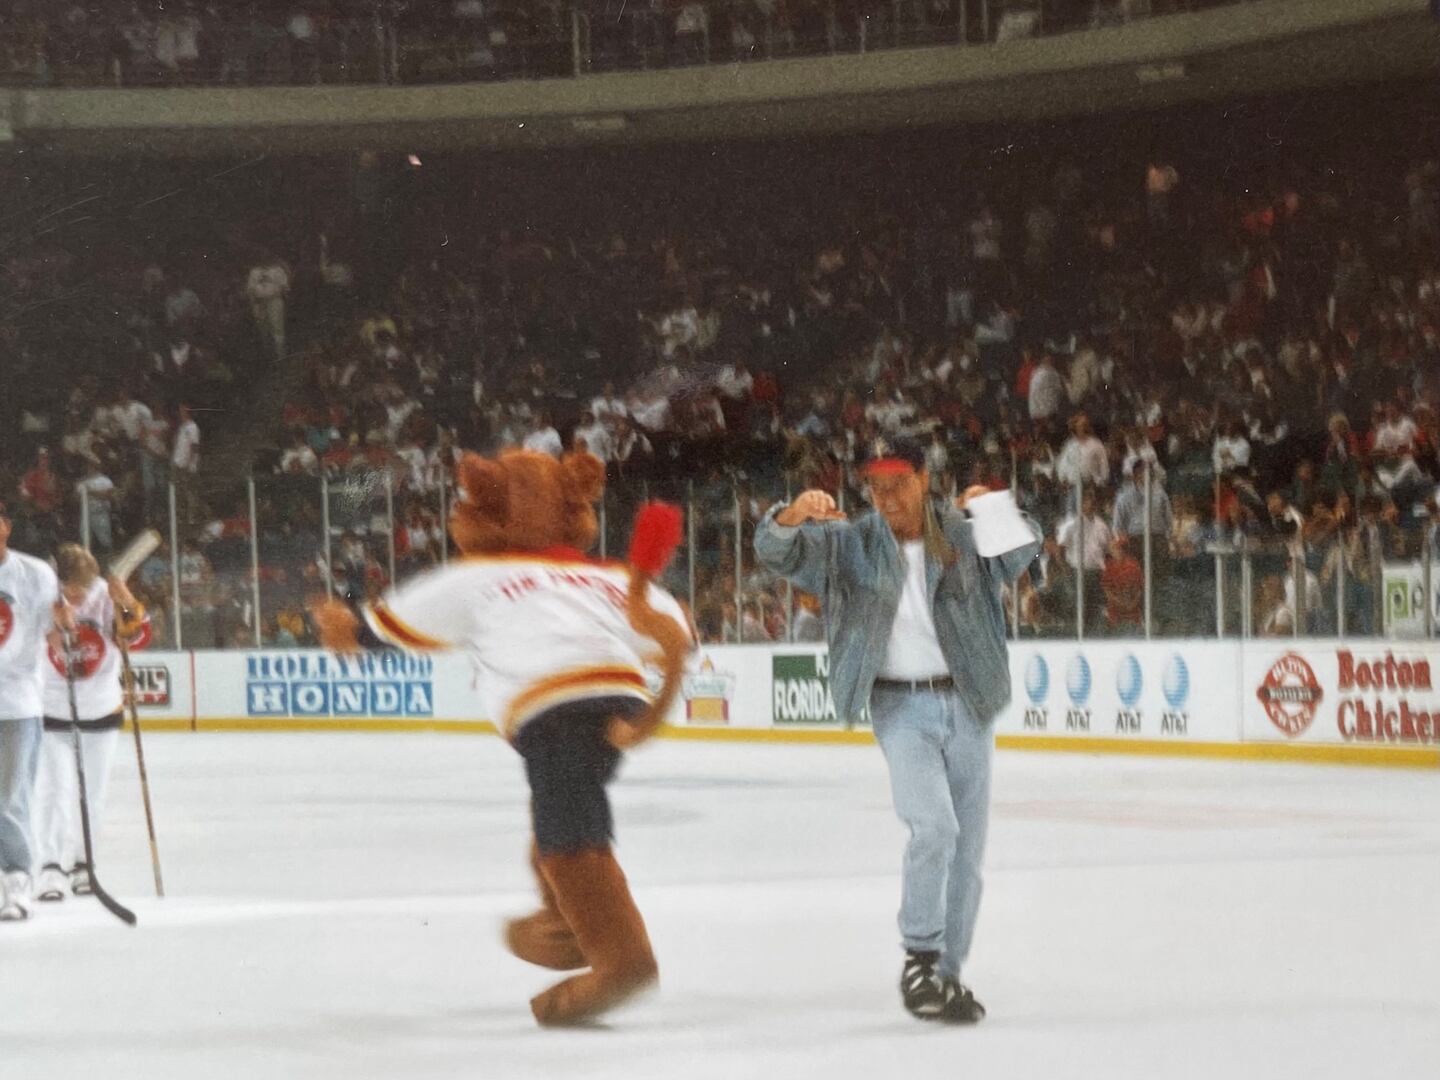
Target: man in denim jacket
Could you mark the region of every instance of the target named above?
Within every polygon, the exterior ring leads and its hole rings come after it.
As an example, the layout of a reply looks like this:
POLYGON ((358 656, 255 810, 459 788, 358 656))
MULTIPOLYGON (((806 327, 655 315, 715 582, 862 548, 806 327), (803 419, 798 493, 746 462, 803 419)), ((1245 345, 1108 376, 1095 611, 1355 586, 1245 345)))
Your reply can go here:
POLYGON ((874 512, 848 520, 825 491, 807 490, 790 505, 773 508, 755 532, 755 551, 762 564, 822 599, 830 662, 830 685, 839 716, 856 717, 868 703, 875 735, 888 764, 895 810, 911 833, 905 854, 899 924, 906 955, 901 981, 903 1005, 916 1017, 968 1024, 984 1017, 984 1009, 958 978, 972 941, 981 888, 980 868, 988 817, 994 718, 1011 698, 1001 586, 1021 575, 1039 553, 1041 534, 1016 508, 1010 493, 971 487, 954 507, 931 502, 922 449, 906 442, 864 466, 874 512))

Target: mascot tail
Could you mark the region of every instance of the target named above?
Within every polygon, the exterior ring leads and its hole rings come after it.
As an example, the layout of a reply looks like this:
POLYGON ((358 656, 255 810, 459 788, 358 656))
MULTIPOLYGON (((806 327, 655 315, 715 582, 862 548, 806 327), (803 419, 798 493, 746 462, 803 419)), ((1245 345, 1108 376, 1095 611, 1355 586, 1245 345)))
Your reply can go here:
POLYGON ((653 702, 646 711, 632 719, 616 718, 609 724, 609 739, 619 750, 633 747, 653 734, 667 716, 681 685, 685 658, 691 647, 689 632, 671 617, 655 610, 649 602, 648 591, 651 581, 663 572, 681 541, 683 533, 683 514, 678 508, 664 503, 652 502, 645 505, 637 516, 628 557, 631 573, 627 602, 627 614, 632 627, 639 633, 656 641, 660 648, 663 683, 653 702))

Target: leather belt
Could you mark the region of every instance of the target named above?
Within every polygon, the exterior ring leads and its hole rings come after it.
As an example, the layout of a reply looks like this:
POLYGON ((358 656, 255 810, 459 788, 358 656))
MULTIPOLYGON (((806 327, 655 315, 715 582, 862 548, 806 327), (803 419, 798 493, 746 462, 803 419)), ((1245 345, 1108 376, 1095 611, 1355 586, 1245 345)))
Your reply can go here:
POLYGON ((916 680, 877 678, 874 685, 880 688, 918 692, 923 690, 934 691, 953 689, 954 681, 952 677, 946 675, 916 680))

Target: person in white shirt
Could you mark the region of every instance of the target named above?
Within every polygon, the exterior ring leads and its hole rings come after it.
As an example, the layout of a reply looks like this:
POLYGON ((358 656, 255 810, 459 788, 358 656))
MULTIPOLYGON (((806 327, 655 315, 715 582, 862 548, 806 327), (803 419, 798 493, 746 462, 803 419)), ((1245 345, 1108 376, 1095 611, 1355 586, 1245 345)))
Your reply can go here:
POLYGON ((743 361, 723 366, 717 376, 716 389, 727 398, 738 400, 747 396, 753 389, 754 378, 743 361))
POLYGON ((72 717, 63 643, 58 650, 52 643, 44 667, 44 726, 36 788, 34 823, 35 854, 41 867, 36 890, 39 901, 63 901, 68 887, 77 896, 91 892, 79 817, 77 769, 71 727, 79 726, 91 835, 98 831, 111 768, 124 716, 119 641, 132 649, 143 648, 150 640, 150 624, 142 606, 122 581, 102 578, 97 560, 77 544, 65 544, 56 553, 60 589, 74 624, 70 645, 70 668, 74 683, 76 714, 72 717))
POLYGON ((462 456, 462 452, 455 442, 455 436, 450 429, 440 428, 436 445, 430 449, 426 457, 426 490, 437 491, 448 485, 462 456))
POLYGON ((580 420, 573 433, 572 439, 576 450, 583 448, 606 464, 614 460, 614 440, 608 428, 590 412, 581 413, 580 420))
POLYGON ((1081 406, 1090 395, 1102 389, 1106 381, 1103 374, 1101 360, 1095 349, 1086 342, 1077 350, 1071 362, 1067 390, 1070 403, 1075 406, 1081 406))
POLYGON ((116 394, 104 404, 97 405, 93 411, 90 427, 94 434, 106 440, 119 439, 124 433, 124 421, 120 395, 116 394))
POLYGON ((1136 462, 1142 462, 1148 466, 1151 476, 1157 484, 1164 484, 1166 477, 1166 471, 1161 464, 1154 446, 1150 443, 1143 430, 1137 429, 1126 433, 1126 448, 1121 467, 1121 476, 1130 476, 1136 462))
POLYGON ((273 351, 275 357, 285 356, 285 299, 290 287, 289 272, 279 258, 271 257, 249 271, 246 288, 257 330, 273 351))
POLYGON ((134 393, 123 393, 115 410, 123 432, 127 440, 133 444, 139 444, 144 433, 146 423, 152 421, 152 411, 145 403, 137 399, 134 393))
POLYGON ((199 470, 201 434, 198 425, 192 417, 188 405, 181 404, 177 413, 177 423, 170 457, 171 475, 175 485, 177 498, 177 509, 185 522, 194 522, 197 512, 197 496, 195 490, 195 479, 199 470))
POLYGON ((1104 486, 1110 481, 1110 468, 1108 455, 1103 444, 1094 434, 1087 416, 1078 413, 1070 422, 1071 435, 1062 447, 1056 466, 1056 476, 1061 483, 1072 487, 1077 484, 1104 486))
POLYGON ((385 405, 386 415, 386 434, 390 443, 395 444, 399 442, 403 431, 411 416, 423 410, 419 402, 408 395, 399 386, 392 386, 388 392, 385 405))
POLYGON ((43 713, 42 676, 46 638, 58 619, 66 620, 55 573, 46 562, 10 549, 11 522, 5 507, 0 504, 0 921, 22 920, 30 916, 33 859, 30 813, 37 772, 43 713))
POLYGON ((892 434, 897 433, 915 417, 917 409, 916 404, 905 396, 903 391, 898 390, 888 396, 874 401, 866 407, 865 413, 866 419, 875 423, 881 430, 892 434))
POLYGON ((616 394, 613 383, 605 382, 601 394, 592 400, 590 410, 596 420, 612 427, 618 418, 630 416, 625 402, 616 394))
POLYGON ((647 397, 634 396, 627 404, 630 417, 636 425, 648 432, 663 433, 671 430, 673 416, 671 402, 665 394, 656 392, 647 397))
POLYGON ((1215 438, 1212 449, 1212 463, 1216 473, 1223 473, 1232 469, 1249 467, 1251 455, 1251 445, 1244 435, 1239 421, 1230 421, 1225 426, 1222 432, 1215 438))
POLYGON ((199 469, 199 449, 201 441, 200 431, 191 414, 189 406, 182 404, 178 411, 178 424, 171 453, 171 466, 175 473, 193 476, 199 469))
POLYGON ((102 470, 98 463, 90 463, 86 476, 76 484, 76 495, 83 512, 82 516, 88 519, 89 538, 100 551, 109 553, 113 548, 112 505, 116 492, 115 484, 102 470))
POLYGON ((1407 415, 1402 414, 1394 403, 1388 403, 1385 407, 1384 420, 1376 427, 1373 438, 1373 450, 1378 455, 1397 458, 1407 453, 1413 453, 1418 435, 1418 428, 1413 419, 1407 415))
POLYGON ((318 470, 318 459, 314 451, 306 442, 303 432, 295 431, 292 435, 291 444, 281 455, 276 471, 286 475, 313 474, 318 470))
POLYGON ((396 456, 406 469, 402 483, 412 491, 422 492, 427 490, 427 455, 417 439, 411 438, 405 445, 396 451, 396 456))
POLYGON ((1096 509, 1096 500, 1093 491, 1087 491, 1082 499, 1083 531, 1083 561, 1081 551, 1081 534, 1080 521, 1073 512, 1063 519, 1057 528, 1056 539, 1065 551, 1067 561, 1072 568, 1079 568, 1083 565, 1084 570, 1098 572, 1104 569, 1106 555, 1114 538, 1113 531, 1096 509))
POLYGON ((1072 569, 1084 569, 1084 617, 1086 627, 1098 627, 1103 598, 1101 575, 1114 538, 1114 533, 1097 508, 1097 501, 1093 489, 1086 489, 1082 498, 1083 531, 1079 520, 1073 512, 1060 522, 1056 532, 1056 540, 1064 552, 1066 561, 1072 569))
POLYGON ((563 443, 557 431, 544 413, 537 413, 532 422, 532 429, 525 437, 522 444, 523 449, 542 452, 559 459, 563 452, 563 443))
POLYGON ((1040 362, 1031 375, 1027 403, 1031 421, 1050 420, 1058 415, 1067 398, 1067 389, 1063 378, 1055 367, 1052 357, 1047 353, 1042 355, 1040 362))

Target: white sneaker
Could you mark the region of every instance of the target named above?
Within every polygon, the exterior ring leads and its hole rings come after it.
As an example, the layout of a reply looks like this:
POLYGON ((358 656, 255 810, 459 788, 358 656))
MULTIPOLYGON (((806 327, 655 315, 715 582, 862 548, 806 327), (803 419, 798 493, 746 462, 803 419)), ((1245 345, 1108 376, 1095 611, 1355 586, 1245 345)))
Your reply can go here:
POLYGON ((84 896, 91 895, 93 891, 88 867, 83 864, 78 864, 69 872, 69 879, 71 890, 75 896, 84 896))
POLYGON ((5 873, 0 884, 0 921, 20 921, 29 918, 32 899, 32 888, 30 875, 23 871, 11 871, 5 873))
POLYGON ((41 869, 37 885, 37 899, 42 902, 59 902, 65 899, 69 883, 67 875, 58 865, 49 864, 41 869))

